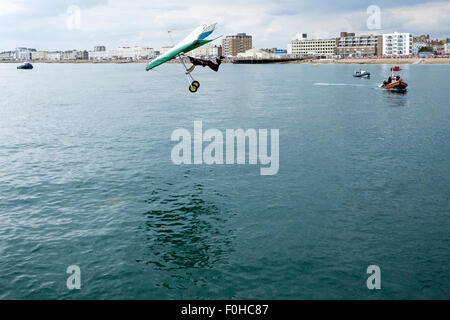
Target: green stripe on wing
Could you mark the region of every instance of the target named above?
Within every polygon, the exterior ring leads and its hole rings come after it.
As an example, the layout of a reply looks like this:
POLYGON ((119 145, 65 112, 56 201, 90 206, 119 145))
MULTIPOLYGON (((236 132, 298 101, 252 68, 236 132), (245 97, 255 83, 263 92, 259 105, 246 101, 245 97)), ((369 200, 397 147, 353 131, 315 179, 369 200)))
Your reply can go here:
POLYGON ((175 52, 170 51, 165 54, 162 55, 152 61, 146 66, 146 70, 148 71, 168 61, 173 59, 177 56, 182 53, 187 53, 212 41, 214 40, 197 40, 193 42, 185 45, 174 51, 175 52))

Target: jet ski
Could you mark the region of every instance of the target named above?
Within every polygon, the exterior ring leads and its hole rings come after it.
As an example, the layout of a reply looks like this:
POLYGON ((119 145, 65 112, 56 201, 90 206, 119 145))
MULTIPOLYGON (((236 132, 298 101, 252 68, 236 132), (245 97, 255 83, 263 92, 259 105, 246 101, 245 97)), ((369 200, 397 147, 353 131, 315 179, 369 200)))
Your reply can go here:
POLYGON ((17 65, 17 69, 33 69, 33 65, 27 62, 27 63, 22 64, 18 66, 17 65))
POLYGON ((362 70, 359 70, 358 72, 357 70, 353 76, 354 77, 359 77, 357 78, 365 77, 370 78, 370 72, 362 70))

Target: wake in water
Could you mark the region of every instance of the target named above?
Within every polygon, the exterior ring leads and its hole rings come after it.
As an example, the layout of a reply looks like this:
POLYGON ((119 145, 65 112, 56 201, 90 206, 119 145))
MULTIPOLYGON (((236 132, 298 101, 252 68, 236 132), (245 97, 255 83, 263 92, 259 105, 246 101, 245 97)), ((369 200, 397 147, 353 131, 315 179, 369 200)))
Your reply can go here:
POLYGON ((358 84, 353 84, 337 83, 316 83, 313 85, 322 86, 350 86, 363 87, 368 85, 358 84))

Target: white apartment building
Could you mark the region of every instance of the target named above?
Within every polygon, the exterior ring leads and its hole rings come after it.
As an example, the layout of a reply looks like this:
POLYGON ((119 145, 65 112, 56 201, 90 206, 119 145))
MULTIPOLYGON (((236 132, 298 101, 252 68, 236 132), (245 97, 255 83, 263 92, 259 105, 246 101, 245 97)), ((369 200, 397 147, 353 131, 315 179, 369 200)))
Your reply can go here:
POLYGON ((19 47, 15 49, 15 59, 18 60, 30 60, 32 57, 32 52, 34 52, 37 50, 33 49, 21 47, 19 47))
POLYGON ((61 60, 63 55, 61 52, 57 51, 50 51, 49 53, 48 51, 47 58, 49 60, 61 60))
POLYGON ((292 54, 292 43, 289 43, 287 46, 287 54, 290 55, 292 54))
POLYGON ((414 55, 418 55, 420 49, 424 47, 428 47, 429 45, 429 43, 423 42, 414 42, 413 45, 412 54, 414 55))
POLYGON ((318 56, 329 56, 334 55, 336 46, 336 39, 306 39, 306 34, 299 33, 291 42, 288 46, 288 53, 295 55, 318 56), (299 39, 298 37, 302 37, 299 39))
POLYGON ((155 52, 153 48, 140 47, 137 46, 133 47, 120 47, 116 49, 107 50, 103 51, 89 51, 89 60, 109 60, 126 59, 130 60, 147 59, 151 59, 155 57, 155 52))
POLYGON ((395 56, 400 55, 409 55, 413 54, 413 38, 412 34, 408 33, 403 33, 393 32, 395 33, 383 34, 383 55, 395 56))
POLYGON ((189 53, 190 56, 197 57, 216 56, 221 56, 222 54, 222 48, 211 44, 208 44, 193 50, 189 53))
POLYGON ((445 43, 444 46, 444 54, 450 54, 450 43, 445 43))

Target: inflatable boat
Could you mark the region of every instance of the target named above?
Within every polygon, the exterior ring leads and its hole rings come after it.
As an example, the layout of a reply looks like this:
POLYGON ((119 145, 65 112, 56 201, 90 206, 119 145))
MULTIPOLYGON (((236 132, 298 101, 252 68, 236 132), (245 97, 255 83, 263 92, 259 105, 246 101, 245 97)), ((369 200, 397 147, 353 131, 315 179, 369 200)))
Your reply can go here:
POLYGON ((370 72, 362 70, 358 71, 357 70, 353 76, 354 77, 359 77, 357 78, 365 77, 369 78, 370 76, 370 72))
POLYGON ((17 69, 33 69, 33 68, 32 64, 28 63, 23 63, 25 64, 22 64, 18 66, 17 65, 17 69))
POLYGON ((401 92, 405 92, 408 85, 407 84, 400 76, 394 76, 392 77, 388 77, 390 78, 386 81, 382 81, 384 82, 379 86, 382 88, 388 90, 396 91, 401 92))

